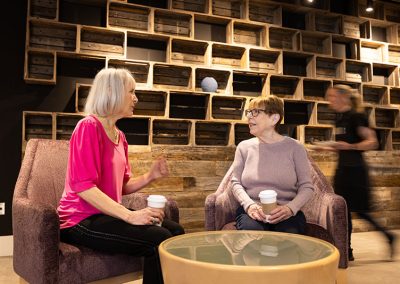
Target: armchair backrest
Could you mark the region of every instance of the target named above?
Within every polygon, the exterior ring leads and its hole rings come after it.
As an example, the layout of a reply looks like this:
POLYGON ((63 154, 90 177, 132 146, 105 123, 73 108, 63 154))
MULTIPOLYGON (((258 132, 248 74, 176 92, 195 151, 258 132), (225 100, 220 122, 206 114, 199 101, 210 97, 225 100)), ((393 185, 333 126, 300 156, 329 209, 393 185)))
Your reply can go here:
POLYGON ((21 168, 18 181, 14 192, 15 198, 26 198, 35 202, 48 204, 57 207, 63 191, 69 150, 69 141, 58 140, 30 139, 27 144, 24 159, 21 168))

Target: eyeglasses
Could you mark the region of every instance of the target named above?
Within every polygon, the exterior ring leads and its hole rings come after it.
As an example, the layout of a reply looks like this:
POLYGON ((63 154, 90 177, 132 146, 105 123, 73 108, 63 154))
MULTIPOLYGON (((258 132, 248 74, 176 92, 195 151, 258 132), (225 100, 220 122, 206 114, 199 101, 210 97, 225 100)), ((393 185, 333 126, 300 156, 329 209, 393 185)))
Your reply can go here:
POLYGON ((245 114, 247 118, 253 118, 258 116, 260 112, 266 112, 265 110, 261 109, 247 109, 249 110, 245 110, 245 114))

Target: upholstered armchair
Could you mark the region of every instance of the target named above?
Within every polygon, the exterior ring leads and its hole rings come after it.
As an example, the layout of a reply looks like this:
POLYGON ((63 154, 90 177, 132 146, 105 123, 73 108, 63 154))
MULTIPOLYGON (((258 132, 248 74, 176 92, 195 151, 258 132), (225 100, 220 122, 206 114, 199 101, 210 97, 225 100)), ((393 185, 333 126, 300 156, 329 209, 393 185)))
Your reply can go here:
MULTIPOLYGON (((59 233, 59 217, 56 210, 63 191, 68 155, 69 141, 59 141, 31 139, 27 145, 24 158, 14 192, 13 203, 13 224, 14 252, 13 259, 15 272, 28 282, 33 284, 40 283, 84 283, 142 270, 142 258, 119 254, 109 254, 97 252, 90 249, 60 242, 59 233)), ((146 195, 135 193, 124 197, 123 202, 125 206, 135 209, 140 209, 146 206, 146 195)), ((166 217, 179 222, 179 213, 175 201, 169 200, 166 209, 166 217)))
MULTIPOLYGON (((345 201, 342 197, 335 194, 331 186, 314 161, 309 156, 311 167, 312 179, 315 189, 315 193, 313 197, 302 209, 306 217, 307 223, 306 234, 329 242, 336 246, 340 253, 339 268, 347 268, 348 264, 348 260, 347 217, 347 206, 345 201)), ((235 223, 235 217, 236 209, 240 206, 233 195, 231 187, 232 166, 224 177, 215 193, 208 195, 205 201, 205 224, 206 230, 236 230, 235 223)))

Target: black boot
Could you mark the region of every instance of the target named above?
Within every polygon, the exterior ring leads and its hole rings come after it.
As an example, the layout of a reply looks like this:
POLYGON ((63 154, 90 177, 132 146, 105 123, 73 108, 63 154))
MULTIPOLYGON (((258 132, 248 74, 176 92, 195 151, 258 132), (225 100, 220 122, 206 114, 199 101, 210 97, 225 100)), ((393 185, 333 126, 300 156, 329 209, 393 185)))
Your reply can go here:
POLYGON ((348 253, 348 257, 349 261, 354 261, 355 260, 353 254, 353 249, 351 248, 349 248, 348 253))

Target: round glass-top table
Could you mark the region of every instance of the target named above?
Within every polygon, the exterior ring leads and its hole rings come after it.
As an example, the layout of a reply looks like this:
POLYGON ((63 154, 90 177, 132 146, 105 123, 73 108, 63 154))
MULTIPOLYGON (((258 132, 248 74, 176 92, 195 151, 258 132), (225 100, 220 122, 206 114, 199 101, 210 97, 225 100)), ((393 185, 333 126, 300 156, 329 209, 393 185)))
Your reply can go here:
POLYGON ((310 284, 335 283, 339 257, 339 251, 331 244, 315 238, 300 235, 265 231, 209 231, 207 232, 191 233, 171 238, 160 244, 159 251, 165 284, 204 284, 263 283, 305 283, 310 284))

